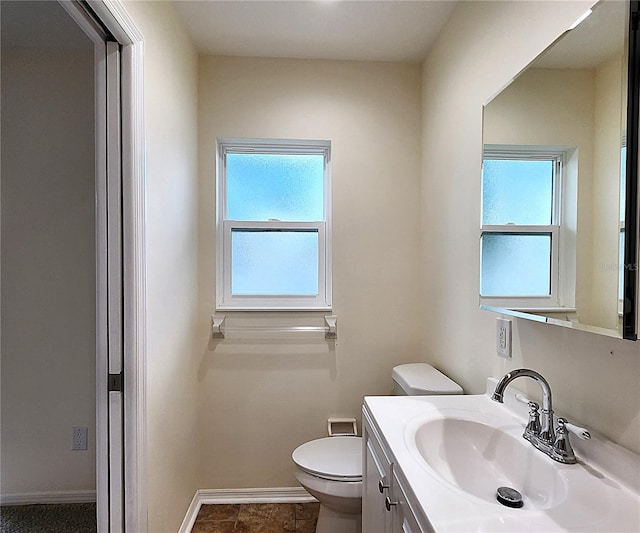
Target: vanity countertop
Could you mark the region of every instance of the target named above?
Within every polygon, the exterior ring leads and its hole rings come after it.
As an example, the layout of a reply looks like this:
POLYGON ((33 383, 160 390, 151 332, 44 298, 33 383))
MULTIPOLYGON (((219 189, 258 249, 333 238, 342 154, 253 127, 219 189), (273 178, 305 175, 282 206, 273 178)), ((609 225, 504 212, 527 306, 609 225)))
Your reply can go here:
MULTIPOLYGON (((499 532, 543 532, 560 531, 605 532, 640 531, 640 496, 637 485, 640 477, 640 457, 596 435, 589 442, 571 438, 579 463, 571 465, 560 464, 535 449, 521 437, 526 420, 526 406, 515 401, 515 395, 507 390, 504 405, 492 401, 488 395, 365 397, 364 409, 405 480, 405 493, 418 515, 424 517, 436 532, 484 531, 499 532), (525 487, 516 487, 524 493, 536 491, 536 487, 526 486, 540 468, 553 472, 552 481, 531 497, 522 508, 507 508, 494 500, 495 492, 479 495, 470 493, 438 474, 421 456, 416 445, 417 430, 426 423, 444 418, 467 420, 497 428, 502 432, 521 440, 530 450, 523 448, 526 461, 518 467, 525 487)), ((446 435, 435 435, 441 441, 436 445, 429 445, 444 465, 450 451, 446 435)), ((481 461, 497 450, 490 441, 477 453, 481 461)))

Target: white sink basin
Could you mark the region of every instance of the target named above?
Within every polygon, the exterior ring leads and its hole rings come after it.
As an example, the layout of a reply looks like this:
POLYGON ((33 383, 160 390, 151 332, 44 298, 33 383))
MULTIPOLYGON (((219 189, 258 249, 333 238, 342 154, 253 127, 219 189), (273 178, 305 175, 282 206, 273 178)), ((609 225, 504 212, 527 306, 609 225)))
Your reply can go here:
POLYGON ((476 421, 455 417, 434 419, 419 426, 415 433, 415 444, 419 453, 430 468, 446 482, 472 495, 497 505, 503 505, 496 500, 496 489, 505 486, 515 489, 523 496, 523 509, 548 509, 563 503, 567 494, 567 480, 565 475, 543 454, 522 438, 513 436, 498 428, 476 421))
POLYGON ((638 477, 640 458, 595 435, 588 442, 572 438, 578 460, 577 464, 567 465, 556 462, 522 438, 528 410, 507 390, 504 405, 490 400, 489 395, 413 397, 369 397, 365 399, 365 410, 389 448, 394 467, 407 496, 414 504, 415 513, 430 525, 425 529, 440 533, 469 531, 516 532, 594 531, 605 532, 640 532, 640 501, 638 477), (495 492, 501 486, 511 487, 522 494, 522 508, 507 507, 497 501, 495 492))

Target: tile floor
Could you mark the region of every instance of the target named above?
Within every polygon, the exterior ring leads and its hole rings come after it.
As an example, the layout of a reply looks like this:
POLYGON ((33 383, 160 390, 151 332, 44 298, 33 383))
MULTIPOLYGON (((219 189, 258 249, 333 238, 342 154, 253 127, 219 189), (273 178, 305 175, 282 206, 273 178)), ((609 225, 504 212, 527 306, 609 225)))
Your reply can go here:
POLYGON ((228 533, 232 532, 253 533, 282 533, 286 532, 309 533, 314 533, 319 510, 319 503, 281 503, 277 504, 228 504, 202 505, 191 533, 228 533))

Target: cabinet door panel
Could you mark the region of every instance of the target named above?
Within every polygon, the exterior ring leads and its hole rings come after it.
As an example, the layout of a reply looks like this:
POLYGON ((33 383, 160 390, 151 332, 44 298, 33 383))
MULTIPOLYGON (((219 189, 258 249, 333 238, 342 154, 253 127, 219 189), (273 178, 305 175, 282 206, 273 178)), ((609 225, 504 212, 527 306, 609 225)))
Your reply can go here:
POLYGON ((389 494, 389 489, 384 489, 380 493, 380 483, 384 486, 390 486, 389 465, 381 451, 365 430, 365 441, 364 469, 365 481, 363 485, 363 532, 372 533, 387 533, 391 531, 390 522, 392 514, 385 509, 385 497, 389 494))
POLYGON ((409 505, 395 473, 392 478, 392 491, 396 504, 394 507, 392 526, 392 533, 421 533, 422 531, 417 522, 409 505))

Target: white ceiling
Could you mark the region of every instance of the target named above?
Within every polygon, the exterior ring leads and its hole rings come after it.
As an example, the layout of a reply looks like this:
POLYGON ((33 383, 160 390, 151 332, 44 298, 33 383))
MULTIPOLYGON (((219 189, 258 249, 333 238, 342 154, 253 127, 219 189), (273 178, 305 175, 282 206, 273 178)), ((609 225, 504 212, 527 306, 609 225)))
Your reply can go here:
MULTIPOLYGON (((420 61, 425 58, 436 37, 458 2, 448 0, 173 0, 178 12, 201 53, 218 55, 396 61, 420 61)), ((88 48, 91 42, 57 3, 49 0, 33 1, 0 0, 0 12, 2 47, 88 48)), ((536 66, 550 68, 592 68, 617 52, 623 44, 621 30, 625 25, 625 2, 603 2, 578 28, 567 35, 536 62, 536 66)))
POLYGON ((625 45, 625 29, 628 25, 627 2, 607 1, 598 4, 590 15, 576 28, 566 34, 535 61, 535 66, 541 68, 565 68, 582 69, 595 68, 612 58, 622 53, 625 45))
POLYGON ((424 59, 437 36, 458 2, 451 0, 257 0, 173 0, 176 8, 200 53, 215 55, 387 61, 420 61, 424 59))

